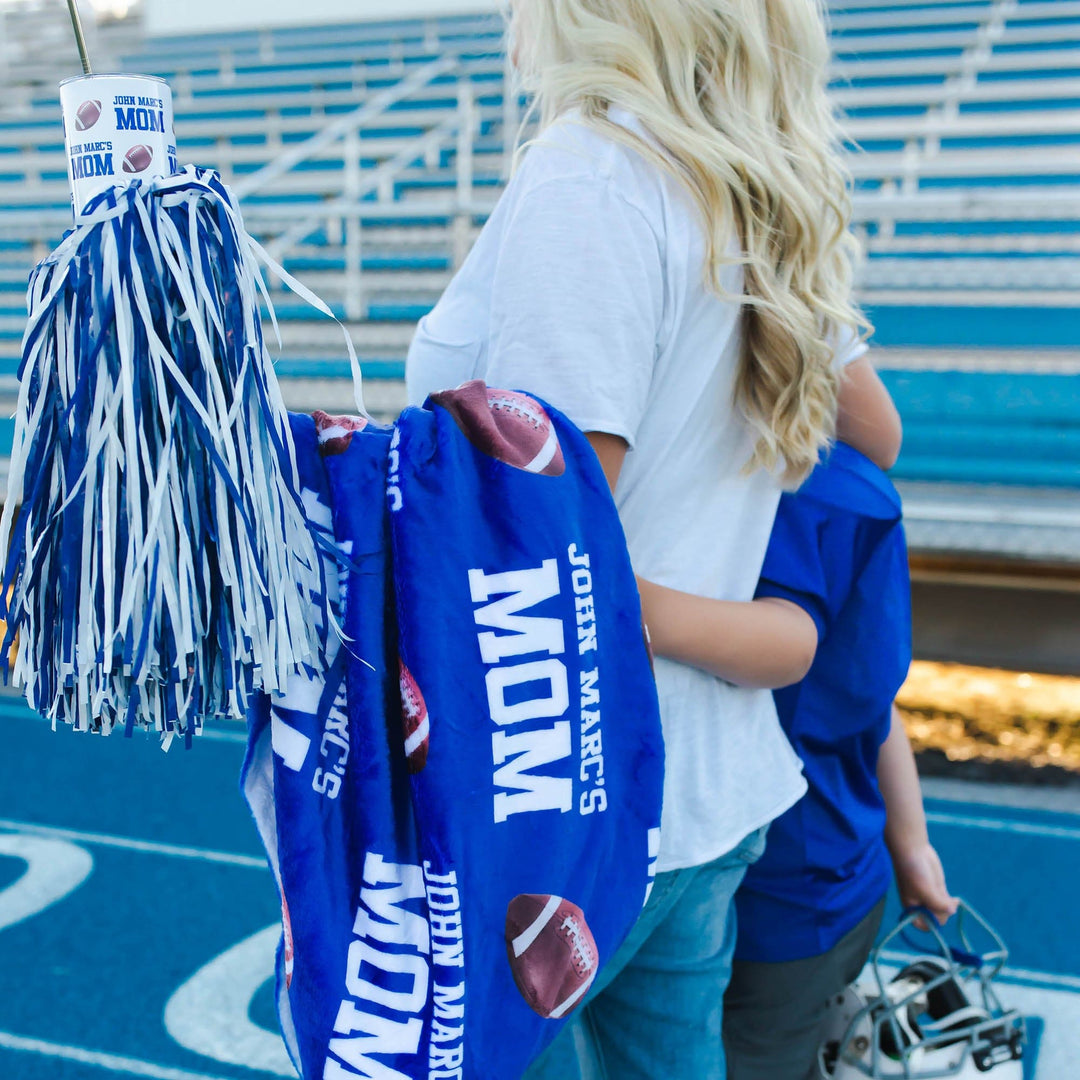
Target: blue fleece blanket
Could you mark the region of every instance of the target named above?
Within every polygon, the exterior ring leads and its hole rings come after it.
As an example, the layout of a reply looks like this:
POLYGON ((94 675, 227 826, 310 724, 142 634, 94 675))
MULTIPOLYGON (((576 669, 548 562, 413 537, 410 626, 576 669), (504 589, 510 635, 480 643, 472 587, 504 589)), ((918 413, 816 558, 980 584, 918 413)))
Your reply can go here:
POLYGON ((327 626, 327 668, 295 677, 279 700, 262 699, 251 714, 243 784, 280 887, 284 933, 278 957, 278 1006, 286 1045, 305 1079, 513 1080, 522 1073, 586 996, 598 970, 621 943, 644 903, 654 872, 662 789, 662 747, 658 711, 633 575, 606 481, 585 438, 556 411, 525 395, 470 384, 406 411, 392 430, 323 415, 292 418, 305 507, 340 550, 340 568, 326 564, 331 608, 342 632, 327 626))

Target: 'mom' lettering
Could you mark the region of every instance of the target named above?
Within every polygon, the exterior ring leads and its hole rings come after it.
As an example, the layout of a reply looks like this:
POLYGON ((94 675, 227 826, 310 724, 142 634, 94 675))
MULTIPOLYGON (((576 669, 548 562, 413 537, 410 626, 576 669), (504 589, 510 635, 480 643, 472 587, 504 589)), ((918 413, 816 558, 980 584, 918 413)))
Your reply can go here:
POLYGON ((143 107, 120 107, 115 107, 116 125, 118 131, 134 130, 141 131, 160 132, 164 130, 164 119, 163 110, 148 109, 143 107))
POLYGON ((71 161, 74 180, 103 176, 114 176, 113 155, 109 153, 94 153, 74 156, 71 161))
POLYGON ((474 611, 476 626, 491 628, 477 632, 481 656, 489 668, 485 679, 491 719, 500 728, 492 733, 494 821, 503 823, 511 814, 549 810, 570 811, 573 800, 572 779, 538 771, 571 755, 571 729, 567 720, 510 732, 502 729, 520 723, 562 717, 569 703, 566 666, 559 658, 565 652, 563 624, 560 620, 521 613, 560 593, 557 561, 553 559, 527 570, 490 574, 477 569, 468 571, 473 604, 485 604, 474 611), (548 658, 508 664, 505 659, 546 654, 548 658))
POLYGON ((425 898, 425 887, 420 866, 393 863, 370 851, 365 858, 362 889, 346 966, 346 995, 337 1012, 322 1080, 406 1080, 416 1072, 404 1073, 376 1058, 382 1056, 399 1058, 418 1054, 423 1028, 423 1015, 428 1001, 430 936, 427 920, 408 906, 425 898), (384 1011, 376 1013, 373 1004, 384 1011))

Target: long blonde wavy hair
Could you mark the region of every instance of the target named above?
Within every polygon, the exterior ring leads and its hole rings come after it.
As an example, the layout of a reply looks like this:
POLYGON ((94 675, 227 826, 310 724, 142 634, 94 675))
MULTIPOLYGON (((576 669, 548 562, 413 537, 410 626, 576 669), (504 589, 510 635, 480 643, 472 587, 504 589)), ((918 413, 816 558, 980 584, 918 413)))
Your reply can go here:
POLYGON ((734 260, 744 264, 743 346, 734 400, 757 436, 749 467, 781 468, 788 482, 804 478, 835 431, 838 379, 833 357, 844 326, 857 333, 868 326, 851 303, 851 281, 857 246, 849 230, 851 211, 848 176, 839 156, 840 134, 825 92, 828 46, 821 0, 511 0, 510 45, 519 75, 542 128, 575 108, 586 124, 633 148, 675 176, 690 191, 703 219, 707 239, 706 278, 721 296, 720 271, 734 260), (635 114, 656 143, 644 140, 607 117, 611 104, 635 114), (730 253, 734 238, 740 254, 730 253))

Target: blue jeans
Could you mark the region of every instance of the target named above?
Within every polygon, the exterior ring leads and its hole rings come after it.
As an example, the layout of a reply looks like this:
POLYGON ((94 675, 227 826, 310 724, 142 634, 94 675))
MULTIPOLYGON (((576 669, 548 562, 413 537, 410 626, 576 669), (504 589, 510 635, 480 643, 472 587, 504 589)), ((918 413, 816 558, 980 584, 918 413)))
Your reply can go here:
POLYGON ((658 874, 649 900, 626 941, 599 975, 584 1004, 544 1054, 525 1073, 526 1080, 725 1080, 726 1070, 722 1036, 722 1001, 730 977, 736 932, 733 898, 747 868, 764 852, 765 828, 748 835, 736 848, 712 862, 700 866, 658 874))

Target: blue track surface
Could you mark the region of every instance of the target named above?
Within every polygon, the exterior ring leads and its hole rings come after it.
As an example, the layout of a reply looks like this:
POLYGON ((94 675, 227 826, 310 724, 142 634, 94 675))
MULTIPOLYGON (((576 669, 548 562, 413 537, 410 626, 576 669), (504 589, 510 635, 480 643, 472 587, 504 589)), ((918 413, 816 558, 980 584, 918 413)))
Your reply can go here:
MULTIPOLYGON (((278 914, 277 896, 236 783, 244 747, 238 730, 215 730, 188 751, 177 745, 166 755, 147 737, 105 739, 50 730, 16 699, 0 698, 0 1076, 7 1080, 99 1080, 104 1076, 139 1076, 165 1080, 224 1080, 291 1075, 275 1028, 269 982, 278 914)), ((950 874, 950 887, 976 904, 1008 937, 1014 974, 1002 992, 1007 1001, 1046 1018, 1038 1080, 1069 1080, 1080 1057, 1080 937, 1075 932, 1075 899, 1080 889, 1080 816, 936 799, 928 804, 932 834, 950 874)))

